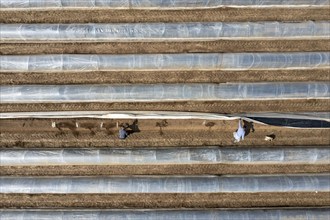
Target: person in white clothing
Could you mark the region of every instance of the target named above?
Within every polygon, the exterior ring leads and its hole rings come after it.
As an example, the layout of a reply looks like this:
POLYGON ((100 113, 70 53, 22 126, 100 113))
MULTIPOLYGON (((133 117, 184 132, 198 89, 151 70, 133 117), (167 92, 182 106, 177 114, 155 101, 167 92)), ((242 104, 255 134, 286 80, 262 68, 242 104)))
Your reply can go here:
POLYGON ((245 132, 245 130, 243 126, 242 125, 241 120, 240 118, 237 131, 233 132, 234 140, 235 138, 234 142, 236 143, 242 141, 240 140, 244 140, 245 132))

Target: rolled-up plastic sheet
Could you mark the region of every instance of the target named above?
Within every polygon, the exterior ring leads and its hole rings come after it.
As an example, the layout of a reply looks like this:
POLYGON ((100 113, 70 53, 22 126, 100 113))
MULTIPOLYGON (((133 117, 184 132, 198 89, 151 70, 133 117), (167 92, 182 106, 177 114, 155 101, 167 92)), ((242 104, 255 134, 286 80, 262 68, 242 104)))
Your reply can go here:
POLYGON ((272 38, 276 38, 280 39, 287 38, 305 38, 309 39, 322 38, 329 38, 330 34, 330 23, 327 21, 322 21, 316 22, 311 21, 299 23, 267 22, 240 22, 232 23, 212 22, 206 23, 202 22, 188 23, 137 23, 115 24, 1 24, 0 33, 0 41, 7 41, 78 41, 125 41, 154 40, 158 41, 167 40, 206 40, 229 39, 272 38))
POLYGON ((85 7, 89 8, 98 7, 125 8, 189 8, 220 7, 224 6, 231 7, 272 7, 276 6, 281 7, 308 6, 325 6, 329 5, 329 0, 50 0, 0 0, 0 8, 47 8, 78 7, 85 7))
POLYGON ((39 103, 48 102, 52 103, 85 102, 146 102, 185 101, 189 100, 193 101, 218 100, 271 100, 294 99, 307 99, 311 98, 318 99, 329 99, 330 96, 329 83, 235 83, 231 84, 150 84, 120 85, 30 85, 0 86, 0 97, 1 103, 39 103))
POLYGON ((184 119, 217 120, 236 120, 241 118, 246 119, 259 117, 260 118, 265 118, 274 119, 279 118, 286 119, 309 120, 317 120, 330 122, 330 112, 305 112, 283 113, 270 112, 262 113, 261 112, 257 113, 224 114, 212 113, 188 112, 162 111, 48 111, 50 112, 44 111, 40 112, 6 112, 0 113, 0 119, 10 119, 39 118, 48 119, 52 118, 57 119, 80 118, 87 118, 110 119, 184 119))
POLYGON ((10 55, 4 56, 0 56, 0 72, 19 72, 64 71, 150 71, 173 70, 238 70, 263 69, 267 70, 274 69, 303 69, 326 68, 330 67, 330 52, 299 52, 297 53, 209 53, 204 54, 200 53, 182 54, 146 54, 124 55, 72 55, 68 54, 64 55, 26 55, 16 56, 10 55))
POLYGON ((251 164, 262 163, 274 163, 278 164, 289 163, 302 163, 306 164, 329 163, 330 159, 330 148, 304 147, 300 147, 288 148, 284 147, 270 148, 228 148, 205 147, 201 148, 160 148, 152 149, 148 148, 144 149, 27 149, 0 149, 0 166, 13 166, 70 165, 123 165, 160 164, 187 164, 210 163, 247 163, 251 164))
POLYGON ((0 177, 0 193, 25 193, 46 194, 50 193, 59 194, 70 194, 79 193, 83 194, 90 193, 105 193, 109 194, 122 193, 209 193, 232 192, 252 193, 255 192, 293 192, 330 191, 330 178, 329 174, 323 174, 311 175, 307 174, 305 175, 260 175, 238 176, 151 176, 136 176, 88 177, 0 177))
POLYGON ((303 209, 239 209, 235 210, 231 209, 193 210, 186 209, 176 210, 115 210, 101 210, 79 209, 56 210, 38 209, 27 210, 17 209, 4 209, 0 210, 0 219, 3 220, 63 220, 75 219, 102 220, 108 219, 123 220, 166 220, 170 219, 175 220, 190 220, 194 219, 213 220, 254 220, 258 219, 269 220, 318 220, 325 220, 329 218, 330 214, 330 210, 326 208, 316 209, 305 208, 303 209))

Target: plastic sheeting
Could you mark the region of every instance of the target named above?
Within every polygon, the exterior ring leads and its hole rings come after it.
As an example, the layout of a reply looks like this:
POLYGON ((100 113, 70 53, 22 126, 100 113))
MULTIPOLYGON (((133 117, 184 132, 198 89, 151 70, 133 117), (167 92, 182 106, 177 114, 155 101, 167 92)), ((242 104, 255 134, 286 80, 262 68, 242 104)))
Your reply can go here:
POLYGON ((32 209, 33 210, 4 209, 0 210, 0 219, 3 220, 68 220, 74 219, 87 220, 104 220, 108 219, 121 220, 188 220, 196 219, 205 220, 254 220, 258 219, 269 220, 318 220, 325 220, 329 218, 330 214, 330 209, 315 209, 305 208, 303 209, 257 209, 223 210, 219 209, 205 210, 191 210, 187 209, 177 210, 90 210, 86 209, 56 210, 38 209, 40 210, 32 209))
POLYGON ((30 55, 12 56, 14 55, 0 56, 0 72, 31 72, 54 71, 60 72, 63 71, 143 71, 178 70, 239 70, 262 69, 303 69, 326 68, 330 67, 330 52, 303 52, 299 53, 205 53, 177 54, 147 54, 125 55, 30 55))
MULTIPOLYGON (((268 118, 272 118, 277 119, 275 118, 290 119, 309 120, 323 120, 329 122, 330 122, 330 112, 294 112, 288 113, 266 112, 259 112, 258 113, 254 113, 234 114, 229 116, 234 117, 239 117, 254 118, 259 117, 268 118)), ((0 119, 1 117, 1 112, 0 114, 0 119)))
MULTIPOLYGON (((56 119, 79 118, 88 118, 111 119, 191 119, 214 120, 233 120, 238 119, 242 116, 232 116, 223 114, 211 113, 187 112, 163 111, 52 111, 48 112, 4 112, 0 113, 0 119, 26 118, 43 118, 47 119, 52 118, 56 119)), ((330 119, 323 114, 319 116, 317 112, 316 115, 311 115, 308 117, 316 118, 322 120, 330 119)), ((275 115, 279 114, 274 113, 275 115)))
POLYGON ((71 7, 100 7, 123 8, 189 8, 212 7, 219 7, 223 6, 232 7, 238 6, 243 7, 267 7, 280 6, 284 7, 305 6, 325 6, 329 5, 329 0, 0 0, 0 8, 46 8, 50 7, 54 8, 71 7))
POLYGON ((38 103, 49 102, 53 103, 84 102, 153 102, 176 101, 185 101, 190 100, 195 101, 216 100, 273 100, 296 99, 307 99, 311 98, 318 99, 329 99, 330 95, 330 83, 235 83, 231 84, 162 84, 110 85, 30 85, 0 86, 0 97, 1 103, 38 103))
POLYGON ((305 112, 283 113, 268 112, 266 113, 254 113, 226 114, 210 113, 188 112, 162 111, 51 111, 49 112, 6 112, 0 113, 0 119, 33 118, 39 118, 48 119, 52 118, 56 119, 81 118, 88 118, 111 119, 178 119, 182 120, 187 119, 215 120, 236 120, 242 118, 246 120, 258 117, 262 118, 281 119, 313 120, 320 120, 330 122, 330 112, 305 112))
POLYGON ((287 148, 280 147, 274 148, 227 148, 205 147, 201 148, 185 148, 129 149, 28 149, 0 149, 0 166, 17 166, 62 165, 105 165, 116 164, 120 165, 125 164, 139 165, 144 164, 184 164, 207 163, 274 163, 278 164, 285 163, 323 163, 327 164, 330 160, 330 148, 301 147, 287 148))
POLYGON ((280 126, 294 128, 309 128, 307 129, 314 128, 330 128, 330 122, 321 120, 301 119, 281 118, 271 118, 255 117, 251 117, 250 120, 260 123, 267 124, 267 125, 280 126))
POLYGON ((330 121, 330 112, 305 112, 283 113, 270 112, 264 113, 251 113, 229 114, 208 113, 190 112, 159 111, 51 111, 49 112, 6 112, 0 113, 0 119, 23 118, 94 118, 117 119, 193 119, 216 120, 235 120, 244 117, 253 117, 276 118, 284 118, 305 119, 309 119, 330 121))
POLYGON ((214 22, 210 23, 139 23, 115 24, 1 24, 0 33, 0 41, 58 41, 116 41, 155 40, 159 41, 166 40, 202 40, 233 39, 237 38, 241 39, 260 38, 276 38, 280 39, 287 38, 305 38, 309 39, 322 38, 329 38, 330 34, 330 23, 326 21, 320 22, 308 21, 310 22, 296 23, 264 22, 251 22, 229 23, 214 22))
POLYGON ((330 191, 330 178, 329 174, 320 174, 316 175, 275 175, 271 176, 267 175, 233 176, 174 176, 133 176, 125 177, 121 176, 103 177, 0 177, 0 193, 34 193, 38 194, 51 193, 57 194, 90 193, 107 193, 111 194, 120 193, 207 193, 230 192, 293 192, 330 191))

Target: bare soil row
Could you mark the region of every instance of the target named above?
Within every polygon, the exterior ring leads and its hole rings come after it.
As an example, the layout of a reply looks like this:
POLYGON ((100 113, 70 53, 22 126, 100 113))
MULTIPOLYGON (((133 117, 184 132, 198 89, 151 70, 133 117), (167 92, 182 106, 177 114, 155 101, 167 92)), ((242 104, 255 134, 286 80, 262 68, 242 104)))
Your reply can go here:
POLYGON ((330 41, 325 39, 323 40, 265 40, 259 39, 261 40, 232 40, 190 41, 188 40, 180 42, 176 41, 156 42, 150 42, 146 41, 142 42, 65 42, 58 43, 52 42, 9 42, 1 42, 0 47, 0 54, 5 55, 16 55, 39 54, 127 54, 170 53, 198 53, 243 52, 295 52, 326 51, 330 50, 330 41))
POLYGON ((116 134, 108 135, 104 134, 94 135, 79 133, 78 139, 74 134, 66 132, 60 135, 55 133, 44 132, 26 133, 9 133, 5 132, 1 134, 1 147, 6 148, 10 147, 33 148, 42 148, 47 147, 52 148, 81 147, 85 148, 100 147, 118 147, 122 148, 139 147, 169 147, 192 146, 249 146, 274 147, 286 145, 291 146, 310 146, 314 145, 321 146, 329 146, 329 133, 327 130, 323 131, 301 132, 290 132, 286 131, 276 133, 278 136, 277 141, 269 142, 264 141, 265 136, 270 134, 273 132, 262 132, 258 135, 247 137, 245 141, 238 144, 233 144, 233 131, 223 133, 194 131, 190 132, 174 131, 168 131, 161 135, 157 132, 139 133, 133 135, 124 141, 119 140, 116 134))
POLYGON ((5 208, 94 208, 122 208, 126 209, 133 208, 143 208, 147 209, 152 208, 241 208, 264 207, 322 207, 330 205, 330 192, 296 192, 294 193, 280 192, 274 193, 212 193, 180 194, 175 193, 155 194, 66 194, 62 195, 50 194, 0 194, 0 207, 5 208))
POLYGON ((1 10, 0 17, 0 23, 107 23, 130 22, 203 22, 228 21, 232 22, 237 21, 294 21, 317 20, 329 20, 330 16, 328 7, 322 8, 293 8, 289 9, 283 8, 225 8, 208 9, 186 10, 143 10, 93 9, 74 9, 52 10, 19 10, 15 11, 11 10, 1 10))
POLYGON ((7 85, 38 84, 42 85, 83 84, 124 84, 128 83, 133 84, 181 83, 216 83, 239 82, 298 82, 321 81, 326 81, 330 79, 330 73, 329 69, 314 69, 312 70, 258 70, 236 71, 168 71, 113 71, 77 72, 21 72, 23 73, 6 72, 0 73, 0 85, 7 85))
MULTIPOLYGON (((246 124, 249 130, 246 134, 245 141, 238 143, 233 143, 233 133, 237 128, 237 121, 208 121, 203 124, 203 120, 168 120, 166 127, 158 127, 163 122, 160 120, 140 120, 138 123, 139 132, 135 132, 123 141, 117 138, 118 130, 116 126, 117 121, 104 121, 108 129, 98 127, 101 121, 94 120, 85 122, 79 121, 72 121, 80 123, 81 127, 73 129, 65 128, 61 131, 56 128, 51 127, 51 120, 1 120, 0 123, 0 143, 3 148, 13 147, 32 148, 54 148, 77 147, 162 147, 195 146, 266 146, 270 147, 283 146, 327 146, 330 141, 329 133, 328 129, 296 129, 254 124, 254 132, 252 132, 252 124, 246 124), (273 133, 276 137, 274 141, 268 142, 264 140, 265 136, 273 133), (213 126, 203 125, 208 124, 213 126)), ((124 123, 129 122, 121 120, 117 123, 124 123)), ((60 120, 63 122, 68 120, 60 120)))
POLYGON ((123 103, 119 102, 109 103, 52 103, 20 104, 0 104, 0 112, 25 112, 48 111, 133 111, 175 111, 198 112, 229 113, 263 112, 321 112, 330 111, 330 104, 329 100, 317 99, 303 99, 301 100, 274 100, 226 101, 204 101, 166 102, 153 102, 149 103, 137 102, 127 102, 123 103))
POLYGON ((98 176, 121 175, 240 175, 255 174, 253 175, 262 174, 285 174, 320 173, 326 173, 330 172, 330 166, 327 164, 291 164, 285 163, 287 164, 172 164, 152 165, 148 164, 140 165, 63 165, 53 166, 55 165, 39 166, 1 166, 1 172, 2 176, 98 176))

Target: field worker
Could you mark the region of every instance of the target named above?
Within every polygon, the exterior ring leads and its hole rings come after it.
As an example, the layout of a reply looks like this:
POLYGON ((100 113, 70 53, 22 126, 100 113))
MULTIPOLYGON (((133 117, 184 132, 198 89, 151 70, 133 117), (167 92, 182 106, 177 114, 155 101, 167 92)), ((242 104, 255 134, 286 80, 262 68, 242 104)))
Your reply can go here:
POLYGON ((128 136, 127 132, 124 127, 121 127, 119 131, 119 139, 124 139, 128 136))
POLYGON ((243 128, 241 123, 241 119, 239 120, 238 129, 237 128, 236 132, 233 132, 234 140, 235 138, 234 142, 236 143, 242 141, 240 140, 244 140, 245 133, 245 129, 243 128))

